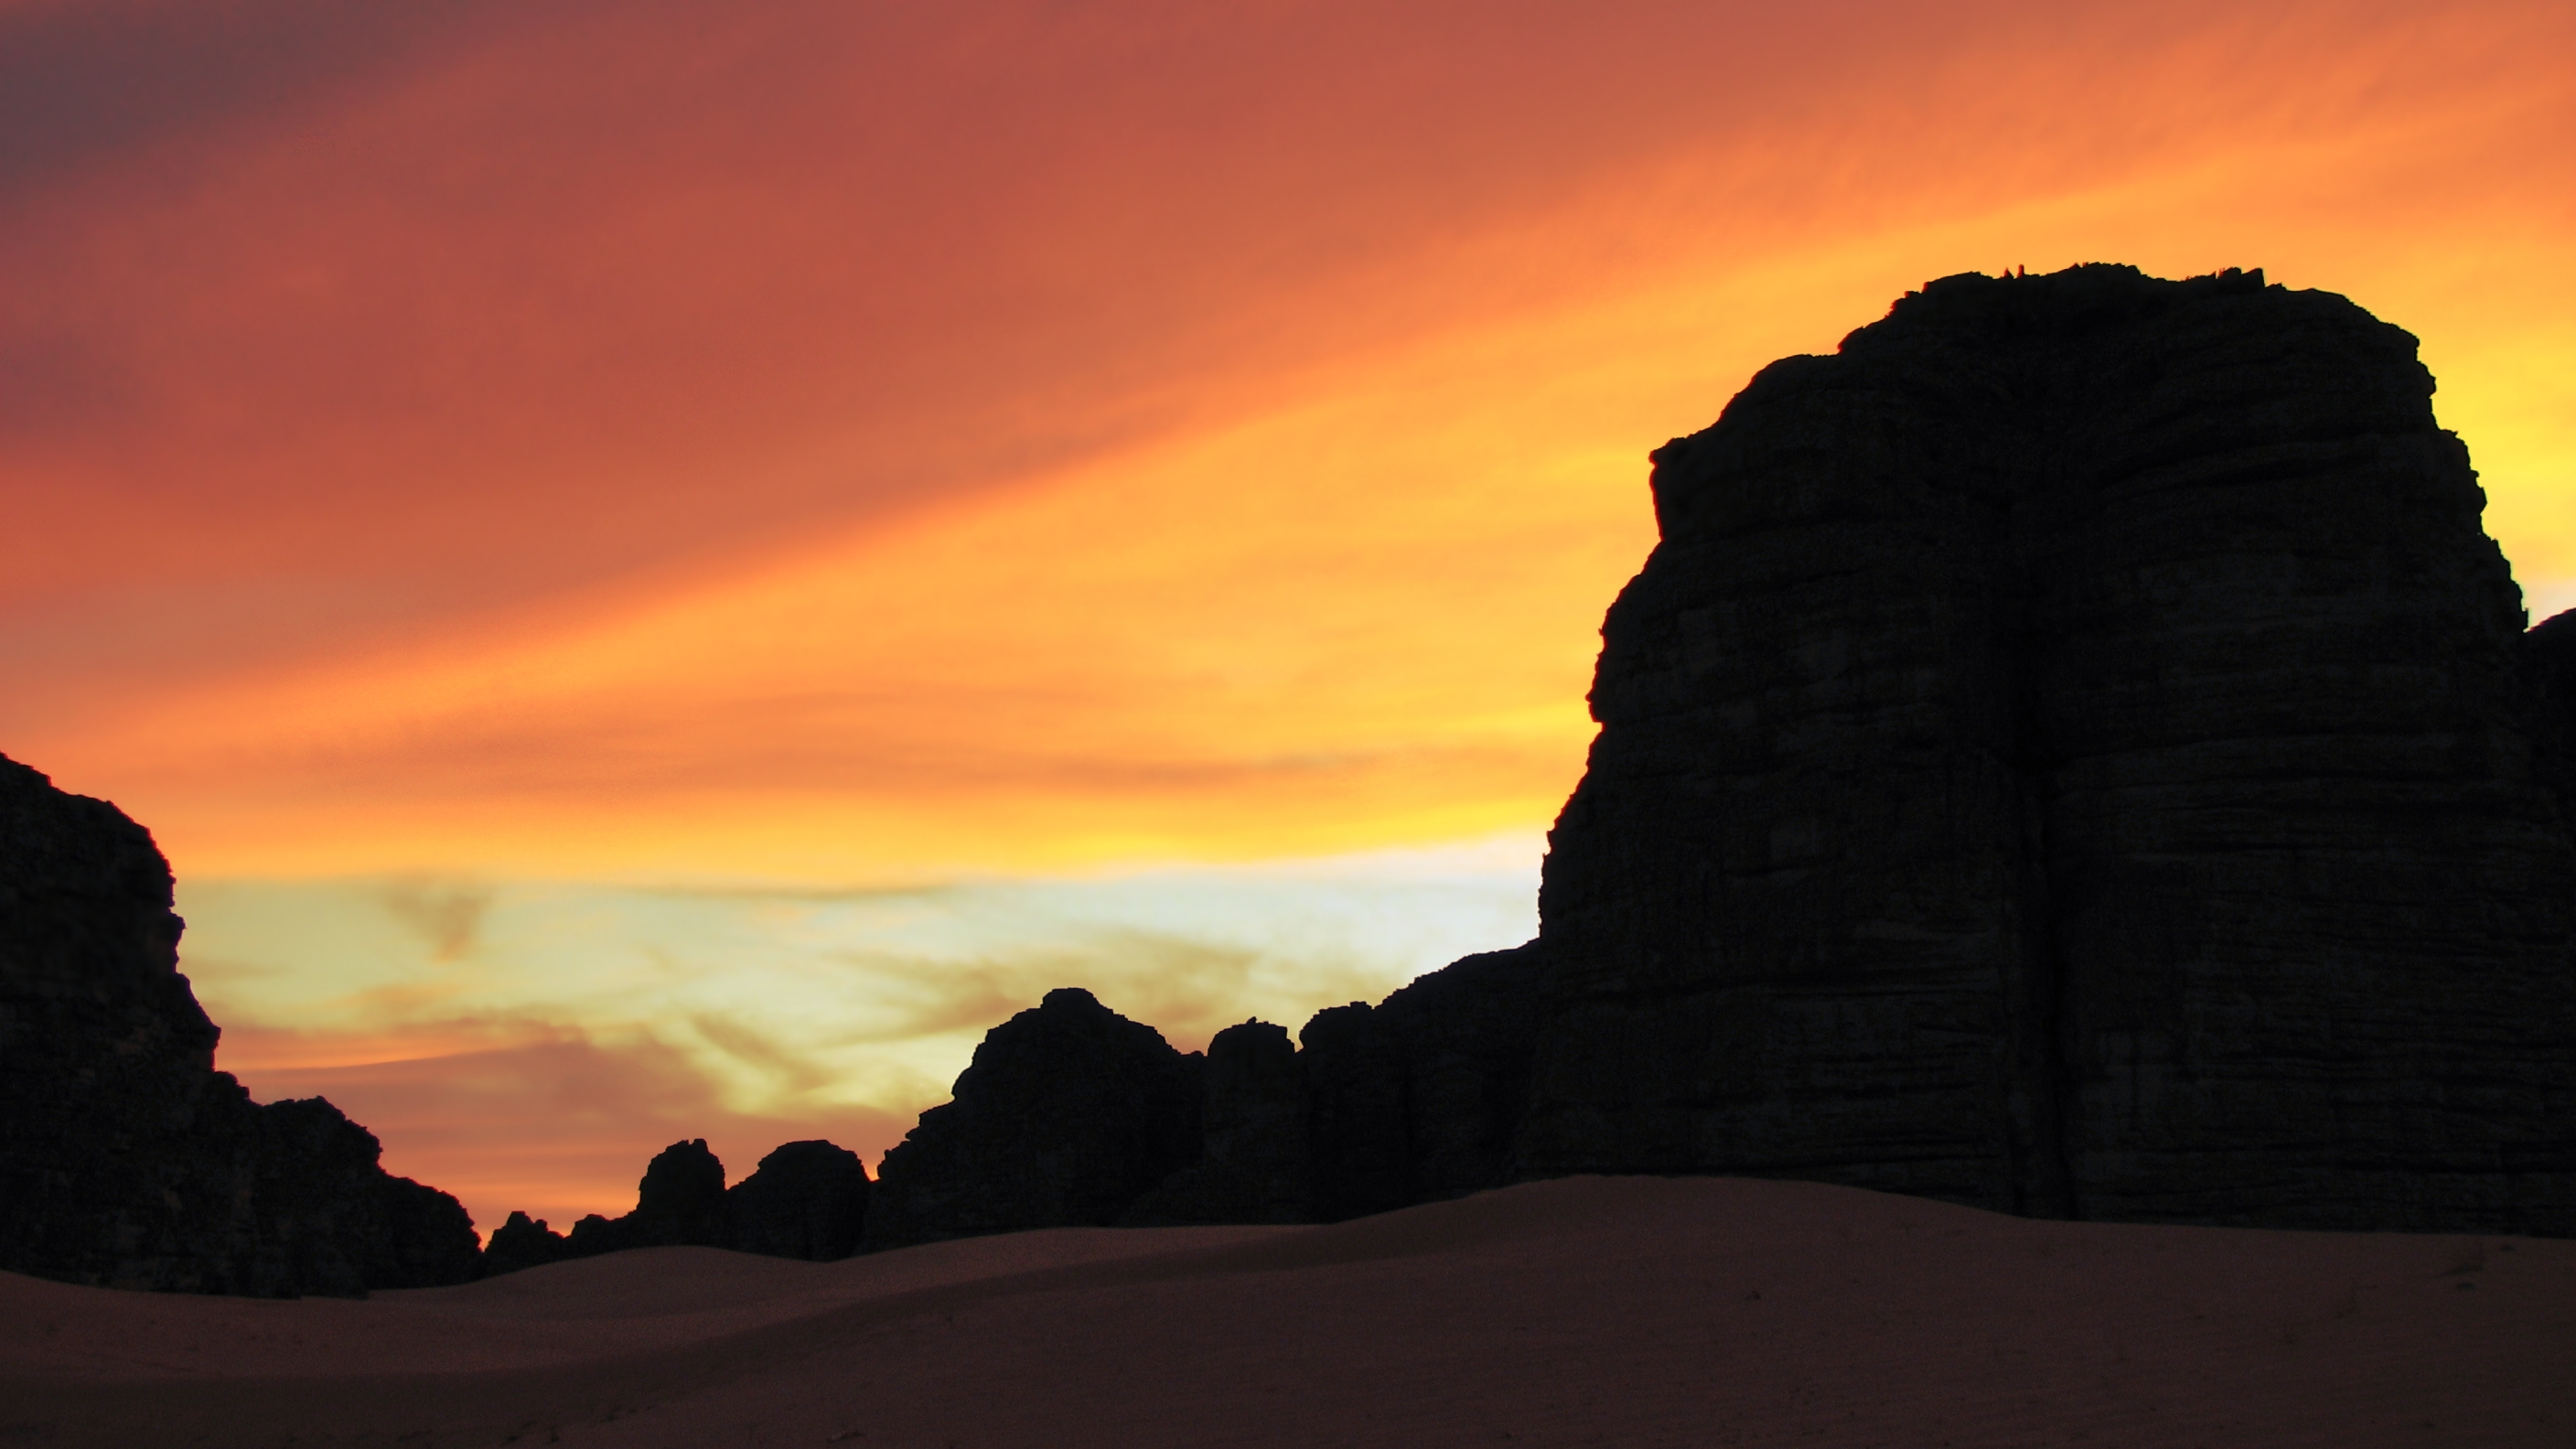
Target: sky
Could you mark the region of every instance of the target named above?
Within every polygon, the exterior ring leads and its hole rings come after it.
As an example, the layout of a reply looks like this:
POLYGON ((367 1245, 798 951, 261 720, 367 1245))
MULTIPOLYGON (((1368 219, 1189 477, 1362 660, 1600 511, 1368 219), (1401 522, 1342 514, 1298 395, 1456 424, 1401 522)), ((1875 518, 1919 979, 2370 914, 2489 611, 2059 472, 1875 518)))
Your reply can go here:
POLYGON ((458 1193, 478 1220, 623 1211, 651 1151, 703 1135, 737 1178, 778 1142, 823 1134, 875 1159, 952 1080, 983 1028, 1071 983, 1194 1049, 1231 1020, 1303 1018, 1530 934, 1543 831, 1581 771, 1600 613, 1653 544, 1645 452, 1705 424, 1762 363, 1832 346, 1930 277, 2119 260, 2171 277, 2240 266, 2347 296, 2421 337, 2442 421, 2466 437, 2534 619, 2576 603, 2576 20, 2563 3, 1402 3, 856 3, 0 0, 0 750, 150 826, 179 874, 183 967, 226 1034, 218 1058, 263 1100, 324 1092, 385 1140, 387 1166, 458 1193))

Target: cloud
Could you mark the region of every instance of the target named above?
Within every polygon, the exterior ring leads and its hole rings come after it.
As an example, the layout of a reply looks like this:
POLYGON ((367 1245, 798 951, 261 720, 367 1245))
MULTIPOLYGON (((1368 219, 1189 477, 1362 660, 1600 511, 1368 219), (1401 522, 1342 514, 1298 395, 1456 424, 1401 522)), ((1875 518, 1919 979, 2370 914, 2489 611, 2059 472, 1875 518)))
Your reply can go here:
POLYGON ((384 889, 385 906, 394 917, 421 934, 432 948, 432 960, 444 962, 460 959, 474 948, 484 919, 494 901, 494 892, 487 886, 409 881, 388 884, 384 889))
MULTIPOLYGON (((40 187, 0 213, 0 353, 49 358, 43 445, 0 446, 0 480, 23 527, 0 541, 0 635, 84 636, 83 661, 0 637, 47 671, 0 705, 0 728, 168 697, 190 683, 598 620, 799 550, 1227 428, 1335 390, 1384 387, 1386 361, 1459 330, 1642 294, 1681 317, 1698 285, 1866 238, 1905 236, 1902 258, 1848 257, 1850 287, 1799 298, 1802 328, 1773 327, 1757 294, 1661 354, 1647 335, 1571 337, 1499 381, 1488 411, 1548 417, 1555 373, 1623 352, 1691 371, 1693 408, 1640 408, 1639 428, 1694 426, 1772 345, 1821 346, 1936 263, 2033 261, 2034 227, 2006 220, 1972 244, 1919 230, 2142 181, 2159 191, 2074 244, 2130 250, 2187 199, 2196 220, 2177 257, 2259 262, 2323 228, 2338 256, 2363 257, 2382 233, 2454 261, 2515 230, 2449 201, 2393 216, 2372 154, 2438 144, 2441 175, 2483 200, 2555 194, 2551 145, 2564 7, 2490 4, 2409 15, 2380 6, 1684 5, 1277 4, 1212 13, 1184 5, 446 4, 22 4, 0 12, 0 131, 40 187), (2177 197, 2207 169, 2238 162, 2303 179, 2286 225, 2231 198, 2177 197)), ((1402 528, 1353 499, 1319 496, 1359 534, 1402 528)), ((70 753, 94 721, 60 718, 40 744, 70 753)), ((1194 498, 1222 514, 1231 480, 1211 473, 1194 498)), ((1609 434, 1629 463, 1661 434, 1609 434)))
POLYGON ((74 432, 128 410, 141 399, 138 379, 131 361, 100 341, 69 330, 47 332, 32 329, 15 336, 0 336, 0 440, 22 440, 74 432))
POLYGON ((138 171, 0 218, 0 267, 43 281, 0 295, 0 338, 75 338, 127 369, 143 416, 0 453, 20 528, 0 537, 0 725, 15 750, 150 820, 186 873, 305 875, 337 870, 862 884, 1143 861, 1315 854, 1543 823, 1571 787, 1591 731, 1581 703, 1602 608, 1652 544, 1643 450, 1704 423, 1760 363, 1823 347, 1935 272, 2123 257, 2170 274, 2268 264, 2279 281, 2349 290, 2424 334, 2447 421, 2470 432, 2507 549, 2543 578, 2576 571, 2565 228, 2566 8, 2168 7, 1684 7, 1285 6, 1216 20, 1176 7, 747 7, 555 13, 328 102, 330 120, 232 136, 183 192, 138 171))
POLYGON ((487 1228, 505 1211, 623 1211, 644 1159, 672 1140, 705 1135, 739 1172, 778 1142, 825 1135, 875 1159, 947 1092, 985 1032, 1061 985, 1081 986, 1187 1051, 1251 1015, 1296 1028, 1322 1006, 1371 999, 1463 953, 1517 943, 1532 929, 1538 841, 1518 837, 1423 851, 1297 862, 1285 867, 1172 870, 863 892, 688 891, 496 882, 183 882, 183 965, 224 1033, 217 1058, 262 1100, 323 1093, 379 1134, 394 1169, 459 1193, 487 1228), (433 926, 470 916, 472 949, 441 954, 458 937, 415 920, 426 900, 433 926))
POLYGON ((0 197, 92 170, 120 154, 179 139, 202 145, 235 125, 290 117, 320 99, 381 83, 384 72, 421 64, 521 7, 474 0, 439 0, 395 6, 353 7, 322 0, 236 0, 216 6, 180 0, 39 0, 0 9, 0 197))
MULTIPOLYGON (((551 1219, 559 1229, 584 1212, 618 1213, 632 1206, 634 1183, 651 1154, 673 1141, 705 1136, 737 1180, 768 1150, 786 1141, 825 1136, 876 1161, 936 1102, 983 1033, 1061 985, 1084 985, 1121 1013, 1156 1027, 1181 1050, 1201 1050, 1215 1031, 1262 1010, 1294 1029, 1314 1007, 1284 1009, 1255 984, 1256 953, 1157 933, 1108 931, 1077 949, 961 965, 871 956, 863 964, 877 1020, 862 1029, 783 1040, 776 1024, 833 1002, 776 1002, 764 1013, 697 1012, 665 1020, 602 1019, 595 1027, 509 1015, 442 1020, 408 1002, 388 1011, 405 1024, 375 1033, 227 1027, 217 1064, 241 1077, 261 1101, 323 1094, 380 1137, 389 1169, 456 1193, 487 1231, 512 1209, 551 1219)), ((1301 982, 1316 1006, 1385 992, 1383 974, 1327 963, 1301 982)))

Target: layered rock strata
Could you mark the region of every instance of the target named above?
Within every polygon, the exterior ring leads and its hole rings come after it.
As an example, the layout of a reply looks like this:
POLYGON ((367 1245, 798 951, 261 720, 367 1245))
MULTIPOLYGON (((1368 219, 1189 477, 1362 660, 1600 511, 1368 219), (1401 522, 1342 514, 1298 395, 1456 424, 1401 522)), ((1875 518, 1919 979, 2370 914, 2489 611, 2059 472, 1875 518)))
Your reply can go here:
POLYGON ((232 1076, 212 1069, 218 1033, 177 968, 171 873, 148 833, 107 803, 58 791, 38 772, 0 758, 0 1268, 94 1285, 275 1296, 338 1294, 469 1281, 479 1269, 471 1220, 452 1197, 381 1170, 379 1142, 321 1098, 256 1105, 232 1076))
POLYGON ((2086 267, 2042 278, 1947 278, 1822 356, 1767 367, 1709 428, 1654 455, 1660 544, 1609 612, 1592 704, 1603 729, 1552 837, 1541 902, 1550 1009, 1514 1173, 1693 1172, 1813 1177, 2042 1215, 2334 1228, 2576 1232, 2576 980, 2569 949, 2576 880, 2564 799, 2568 714, 2554 630, 2530 639, 2462 443, 2435 423, 2413 338, 2337 296, 2264 286, 2259 273, 2159 282, 2122 267, 2086 267))

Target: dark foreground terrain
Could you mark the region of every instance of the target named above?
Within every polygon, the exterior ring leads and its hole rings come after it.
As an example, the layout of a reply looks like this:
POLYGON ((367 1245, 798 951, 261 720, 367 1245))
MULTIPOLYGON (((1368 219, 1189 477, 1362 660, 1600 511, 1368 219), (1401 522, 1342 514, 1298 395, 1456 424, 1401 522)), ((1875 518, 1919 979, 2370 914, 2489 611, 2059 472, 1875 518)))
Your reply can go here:
POLYGON ((1717 1179, 1573 1179, 1532 1184, 1334 1226, 1062 1230, 972 1239, 818 1265, 693 1247, 623 1252, 458 1287, 289 1303, 134 1295, 0 1276, 0 1442, 76 1446, 673 1446, 1126 1446, 1868 1445, 2380 1446, 2563 1446, 2576 1434, 2576 1243, 2513 1238, 2335 1234, 2035 1221, 1829 1185, 1717 1179))

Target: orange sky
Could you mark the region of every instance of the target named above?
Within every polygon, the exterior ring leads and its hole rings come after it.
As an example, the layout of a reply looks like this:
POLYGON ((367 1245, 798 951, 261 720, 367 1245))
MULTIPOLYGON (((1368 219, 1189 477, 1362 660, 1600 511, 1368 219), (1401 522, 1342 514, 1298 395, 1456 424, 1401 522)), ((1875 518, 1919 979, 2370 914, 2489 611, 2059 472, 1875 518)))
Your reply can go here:
MULTIPOLYGON (((1591 730, 1581 707, 1601 608, 1651 544, 1643 452, 1706 423, 1756 366, 1834 341, 1934 275, 2116 259, 2174 276, 2239 264, 2348 295, 2415 332, 2491 492, 2490 522, 2540 611, 2576 604, 2576 21, 2564 5, 1564 4, 926 5, 63 3, 0 4, 0 749, 150 824, 189 883, 468 880, 829 891, 1329 856, 1535 832, 1570 788, 1591 730)), ((296 923, 322 900, 270 893, 195 928, 188 967, 232 1031, 226 1060, 266 1096, 360 1070, 465 1011, 489 1050, 544 1050, 567 1082, 647 1073, 662 1099, 768 1126, 831 1107, 908 1122, 910 1097, 764 1092, 705 1067, 701 1043, 574 1004, 335 1008, 245 982, 332 968, 296 923)), ((405 1058, 418 1125, 380 1128, 396 1167, 454 1187, 509 1144, 457 1047, 405 1058)))

